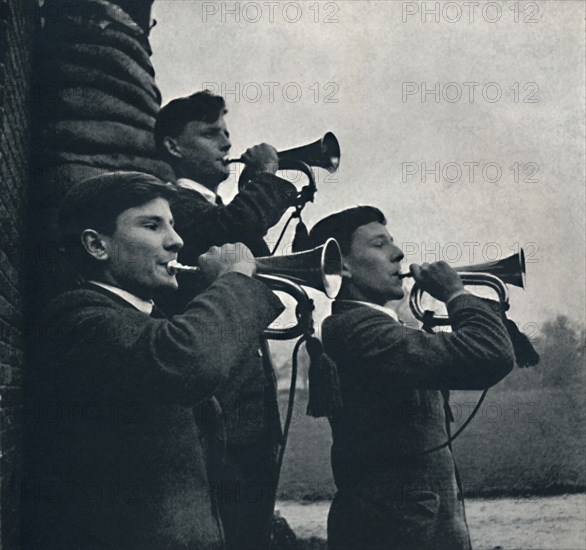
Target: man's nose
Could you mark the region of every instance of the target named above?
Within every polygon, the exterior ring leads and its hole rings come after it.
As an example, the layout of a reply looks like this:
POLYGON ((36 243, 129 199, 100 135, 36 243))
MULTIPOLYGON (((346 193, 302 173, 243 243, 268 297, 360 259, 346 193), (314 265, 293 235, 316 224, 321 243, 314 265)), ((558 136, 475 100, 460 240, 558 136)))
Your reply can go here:
POLYGON ((232 144, 231 143, 229 136, 229 134, 223 132, 222 137, 222 141, 221 146, 222 150, 226 150, 226 151, 230 149, 232 144))
POLYGON ((391 260, 393 262, 399 262, 404 258, 404 254, 402 250, 398 247, 394 245, 393 246, 391 260))
POLYGON ((184 243, 182 239, 172 226, 170 228, 166 240, 164 247, 169 250, 176 251, 180 250, 183 246, 184 243))

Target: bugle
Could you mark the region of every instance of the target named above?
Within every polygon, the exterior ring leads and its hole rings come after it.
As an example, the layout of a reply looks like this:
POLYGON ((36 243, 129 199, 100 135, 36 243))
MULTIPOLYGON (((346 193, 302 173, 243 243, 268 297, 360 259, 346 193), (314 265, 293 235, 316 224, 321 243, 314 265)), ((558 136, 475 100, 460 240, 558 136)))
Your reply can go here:
MULTIPOLYGON (((341 153, 339 142, 335 135, 331 132, 327 132, 323 137, 309 144, 278 152, 279 162, 279 170, 298 170, 305 174, 309 180, 309 186, 315 192, 316 187, 315 180, 311 167, 319 167, 333 174, 338 168, 340 163, 341 153)), ((252 172, 248 166, 243 171, 239 179, 239 188, 243 187, 249 180, 252 172)), ((242 157, 237 159, 232 159, 227 162, 231 163, 244 163, 242 157)))
MULTIPOLYGON (((523 288, 525 287, 525 281, 526 271, 524 251, 520 248, 519 252, 500 260, 480 264, 460 266, 455 268, 465 285, 486 286, 495 291, 504 311, 508 310, 509 304, 508 284, 523 288)), ((421 305, 421 298, 424 292, 417 283, 412 287, 409 299, 410 308, 416 318, 424 322, 425 313, 421 305)), ((437 325, 446 325, 450 324, 448 316, 434 314, 432 324, 437 325)), ((400 274, 400 278, 411 277, 411 273, 400 274)))
MULTIPOLYGON (((311 250, 280 256, 256 257, 256 273, 255 277, 261 280, 274 290, 290 294, 299 304, 296 314, 298 321, 297 325, 283 329, 270 329, 266 331, 268 338, 286 340, 299 336, 302 332, 300 324, 308 314, 307 309, 299 307, 302 303, 308 303, 309 299, 302 286, 312 287, 324 293, 330 298, 336 298, 342 283, 342 258, 339 246, 335 239, 328 239, 325 244, 311 250)), ((183 265, 174 260, 167 264, 168 273, 175 274, 179 272, 196 273, 200 272, 200 267, 183 265)))

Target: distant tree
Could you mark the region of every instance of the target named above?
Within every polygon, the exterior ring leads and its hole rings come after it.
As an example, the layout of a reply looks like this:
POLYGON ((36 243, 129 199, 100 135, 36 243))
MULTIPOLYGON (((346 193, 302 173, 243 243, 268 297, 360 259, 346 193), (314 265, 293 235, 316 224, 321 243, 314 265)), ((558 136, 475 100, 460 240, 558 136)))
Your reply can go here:
POLYGON ((498 384, 492 388, 491 392, 523 391, 536 390, 544 388, 562 388, 569 391, 578 398, 586 388, 586 356, 585 352, 586 336, 585 329, 562 314, 546 322, 540 327, 538 334, 527 332, 528 336, 540 355, 540 362, 536 367, 522 368, 516 368, 498 384))
POLYGON ((538 368, 541 375, 541 385, 547 387, 561 387, 574 386, 583 387, 586 373, 585 358, 585 348, 586 340, 584 327, 579 327, 566 316, 560 314, 552 321, 548 321, 544 323, 538 346, 541 356, 541 361, 538 368))

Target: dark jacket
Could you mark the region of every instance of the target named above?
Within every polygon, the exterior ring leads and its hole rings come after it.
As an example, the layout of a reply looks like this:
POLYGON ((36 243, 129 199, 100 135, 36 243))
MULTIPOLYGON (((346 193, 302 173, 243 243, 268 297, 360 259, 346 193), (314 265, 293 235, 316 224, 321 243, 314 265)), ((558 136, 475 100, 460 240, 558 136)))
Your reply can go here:
POLYGON ((179 253, 179 260, 183 263, 194 262, 197 257, 214 245, 219 246, 226 243, 242 242, 248 246, 255 257, 267 255, 269 251, 263 239, 270 228, 277 224, 287 209, 293 205, 297 192, 295 186, 287 181, 269 174, 262 174, 250 182, 234 198, 228 205, 222 206, 211 205, 200 193, 191 189, 178 187, 177 199, 173 201, 172 208, 177 228, 185 243, 183 248, 179 253))
MULTIPOLYGON (((232 371, 227 382, 215 394, 221 405, 227 433, 227 453, 219 472, 218 495, 228 550, 262 550, 268 547, 271 529, 277 482, 276 462, 281 440, 281 429, 277 399, 276 381, 266 343, 259 338, 257 345, 232 371)), ((252 180, 227 206, 212 205, 197 191, 180 187, 172 207, 177 229, 185 243, 178 260, 188 265, 214 245, 242 242, 248 246, 255 257, 269 255, 269 250, 263 238, 294 203, 298 191, 290 182, 268 174, 263 174, 252 180)), ((180 311, 186 302, 206 286, 206 282, 187 274, 179 274, 180 289, 171 302, 166 303, 167 310, 180 311)))
POLYGON ((367 306, 349 302, 334 302, 333 314, 324 321, 322 332, 326 351, 337 363, 341 380, 344 403, 343 411, 331 420, 333 437, 332 466, 338 491, 329 516, 328 538, 331 550, 366 548, 370 550, 427 549, 469 549, 470 545, 455 464, 449 447, 427 454, 422 453, 447 441, 446 416, 440 390, 487 388, 498 382, 512 369, 514 362, 512 346, 501 319, 481 299, 466 295, 455 298, 448 306, 453 331, 433 334, 406 328, 384 313, 367 306))
POLYGON ((194 406, 209 399, 227 379, 228 375, 256 346, 263 329, 282 311, 282 304, 264 284, 236 273, 220 277, 207 291, 189 303, 184 313, 169 319, 153 319, 107 291, 83 289, 67 292, 52 301, 37 327, 39 350, 28 387, 27 446, 31 459, 24 482, 26 548, 38 550, 221 550, 224 544, 222 530, 211 494, 206 468, 205 418, 195 417, 194 406), (226 333, 239 334, 238 338, 228 339, 226 333))

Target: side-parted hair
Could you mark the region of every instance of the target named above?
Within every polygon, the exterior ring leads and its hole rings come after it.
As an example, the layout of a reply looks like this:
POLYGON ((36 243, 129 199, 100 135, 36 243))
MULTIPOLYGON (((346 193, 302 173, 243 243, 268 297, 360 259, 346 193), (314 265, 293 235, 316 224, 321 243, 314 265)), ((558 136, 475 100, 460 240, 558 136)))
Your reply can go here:
POLYGON ((159 112, 155 125, 155 142, 158 153, 165 160, 169 161, 169 155, 164 145, 164 138, 168 136, 175 138, 182 132, 186 124, 192 121, 199 121, 209 123, 215 123, 219 117, 227 112, 224 97, 213 95, 208 89, 185 97, 173 100, 164 106, 159 112))
POLYGON ((66 261, 82 275, 86 275, 95 267, 95 261, 85 250, 81 241, 81 235, 84 230, 91 229, 106 235, 111 235, 115 232, 117 217, 127 209, 141 206, 157 198, 163 198, 170 201, 175 195, 176 191, 172 185, 164 183, 155 176, 139 172, 119 171, 100 175, 75 183, 66 194, 61 204, 58 215, 58 226, 61 248, 66 256, 66 261))
POLYGON ((378 208, 371 206, 357 206, 332 214, 321 220, 313 227, 310 233, 310 238, 311 242, 314 247, 323 245, 329 238, 335 238, 338 242, 343 255, 347 255, 350 251, 353 234, 359 227, 375 222, 386 225, 387 221, 384 215, 378 208))

